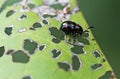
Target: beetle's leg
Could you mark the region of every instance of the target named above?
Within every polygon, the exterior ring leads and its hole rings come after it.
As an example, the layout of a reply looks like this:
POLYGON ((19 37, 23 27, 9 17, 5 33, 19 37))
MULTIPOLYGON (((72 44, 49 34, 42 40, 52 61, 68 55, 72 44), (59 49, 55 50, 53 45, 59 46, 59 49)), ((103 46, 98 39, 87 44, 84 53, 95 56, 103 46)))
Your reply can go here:
POLYGON ((73 44, 75 44, 77 35, 75 32, 73 35, 73 44))
POLYGON ((70 33, 68 41, 70 42, 71 40, 71 35, 70 33))

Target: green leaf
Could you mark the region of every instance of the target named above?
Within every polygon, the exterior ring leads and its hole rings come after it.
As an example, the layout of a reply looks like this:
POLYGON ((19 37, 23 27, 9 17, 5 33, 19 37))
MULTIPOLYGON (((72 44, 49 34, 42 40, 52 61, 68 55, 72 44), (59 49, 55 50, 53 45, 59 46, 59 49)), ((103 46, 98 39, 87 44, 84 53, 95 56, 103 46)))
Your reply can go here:
POLYGON ((17 50, 19 51, 14 52, 12 55, 13 62, 23 63, 27 63, 29 60, 29 56, 27 56, 27 54, 21 50, 17 50))
POLYGON ((2 57, 5 51, 4 46, 0 47, 0 57, 2 57))
POLYGON ((1 23, 0 26, 0 51, 1 55, 0 62, 0 75, 1 73, 0 79, 32 79, 30 78, 37 79, 88 79, 96 79, 103 78, 105 74, 109 71, 113 72, 113 71, 99 46, 94 38, 90 29, 87 29, 88 25, 83 16, 82 12, 80 11, 76 13, 70 17, 70 20, 75 22, 82 26, 84 30, 88 30, 89 34, 85 35, 83 35, 83 38, 88 39, 90 44, 85 44, 85 45, 81 47, 82 46, 71 45, 66 42, 64 38, 64 33, 60 30, 59 29, 62 22, 59 21, 54 19, 50 19, 44 22, 43 21, 40 15, 39 17, 38 14, 30 11, 31 12, 19 12, 19 11, 13 14, 9 17, 6 17, 6 14, 14 7, 9 7, 1 13, 0 18, 1 23), (9 27, 10 30, 6 31, 6 27, 7 28, 9 27), (42 23, 44 24, 39 24, 42 23))

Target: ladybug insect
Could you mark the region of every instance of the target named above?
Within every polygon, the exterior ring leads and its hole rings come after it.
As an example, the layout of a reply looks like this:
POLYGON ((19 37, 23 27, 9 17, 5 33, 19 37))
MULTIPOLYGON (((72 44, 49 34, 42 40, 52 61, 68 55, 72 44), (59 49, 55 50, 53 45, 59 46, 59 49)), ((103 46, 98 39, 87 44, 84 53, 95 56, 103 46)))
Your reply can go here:
POLYGON ((69 40, 70 42, 70 38, 74 38, 73 43, 77 42, 76 41, 76 38, 79 34, 81 36, 83 33, 83 29, 80 25, 75 23, 76 22, 68 21, 64 21, 61 25, 60 29, 66 34, 64 35, 68 35, 69 36, 69 40))

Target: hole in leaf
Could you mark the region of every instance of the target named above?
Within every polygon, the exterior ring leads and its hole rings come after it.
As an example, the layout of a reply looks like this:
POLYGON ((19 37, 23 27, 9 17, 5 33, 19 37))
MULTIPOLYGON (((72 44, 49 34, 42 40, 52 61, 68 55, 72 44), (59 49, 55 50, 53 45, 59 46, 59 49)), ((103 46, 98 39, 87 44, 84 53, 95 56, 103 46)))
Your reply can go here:
POLYGON ((27 18, 27 16, 28 15, 24 14, 19 18, 24 19, 22 18, 27 18))
POLYGON ((35 28, 31 27, 28 29, 31 30, 35 31, 35 28))
POLYGON ((98 50, 94 50, 96 51, 93 51, 94 56, 97 58, 101 57, 100 52, 98 50))
POLYGON ((80 46, 75 45, 75 46, 71 48, 72 53, 77 54, 84 54, 83 48, 84 47, 80 46))
POLYGON ((66 7, 62 5, 58 3, 59 4, 54 4, 49 7, 51 7, 55 9, 56 10, 63 10, 64 7, 66 7))
POLYGON ((80 36, 77 38, 79 42, 86 44, 90 45, 88 44, 90 44, 89 40, 80 36))
POLYGON ((44 14, 43 17, 46 18, 50 18, 48 17, 52 18, 58 16, 56 15, 44 14))
POLYGON ((48 21, 46 20, 41 21, 44 23, 42 24, 48 24, 48 21))
POLYGON ((26 76, 21 79, 32 79, 31 76, 26 76))
POLYGON ((53 58, 57 58, 62 54, 61 51, 57 50, 58 49, 53 49, 51 52, 53 58))
POLYGON ((46 44, 39 46, 39 50, 41 51, 45 50, 46 46, 46 44))
POLYGON ((103 58, 102 61, 103 62, 107 61, 103 58))
POLYGON ((24 41, 24 49, 28 51, 30 55, 31 54, 34 54, 36 49, 38 46, 39 45, 35 42, 31 40, 27 39, 25 40, 24 41))
POLYGON ((60 40, 55 38, 53 38, 52 41, 53 42, 57 44, 60 43, 60 40))
POLYGON ((15 13, 15 11, 13 10, 11 10, 7 12, 6 17, 10 17, 11 15, 15 13))
POLYGON ((26 19, 27 17, 27 15, 26 14, 22 14, 18 19, 19 20, 26 19))
POLYGON ((11 35, 12 33, 13 27, 6 27, 4 31, 7 35, 11 35))
POLYGON ((49 30, 51 34, 52 35, 57 39, 64 40, 64 36, 65 36, 63 32, 60 30, 59 31, 56 27, 52 27, 50 28, 49 29, 49 30))
POLYGON ((12 58, 13 62, 22 63, 27 63, 28 62, 30 57, 23 51, 21 50, 19 50, 17 51, 12 54, 12 58))
POLYGON ((90 67, 94 70, 97 70, 101 68, 102 66, 102 64, 95 64, 90 67))
MULTIPOLYGON (((110 79, 111 76, 112 71, 111 73, 111 71, 107 71, 104 75, 99 78, 100 79, 110 79)), ((111 79, 115 79, 113 78, 111 78, 111 79)))
POLYGON ((87 32, 83 32, 82 37, 84 38, 88 38, 89 37, 89 33, 87 32))
POLYGON ((75 55, 73 55, 72 58, 72 69, 75 70, 79 70, 81 66, 81 63, 79 57, 75 55))
POLYGON ((93 39, 92 37, 92 41, 95 41, 94 37, 93 39))
POLYGON ((1 48, 0 46, 0 57, 2 57, 5 51, 5 49, 3 45, 1 48))
POLYGON ((67 71, 71 70, 70 69, 70 65, 68 63, 64 62, 58 62, 59 69, 60 68, 64 70, 67 71))
POLYGON ((34 23, 32 27, 35 28, 39 28, 43 26, 38 22, 37 22, 35 23, 34 23))
POLYGON ((22 28, 17 31, 21 33, 23 32, 26 32, 27 29, 26 28, 22 28))
POLYGON ((9 55, 9 54, 13 54, 14 52, 14 50, 13 49, 9 49, 6 54, 9 55))

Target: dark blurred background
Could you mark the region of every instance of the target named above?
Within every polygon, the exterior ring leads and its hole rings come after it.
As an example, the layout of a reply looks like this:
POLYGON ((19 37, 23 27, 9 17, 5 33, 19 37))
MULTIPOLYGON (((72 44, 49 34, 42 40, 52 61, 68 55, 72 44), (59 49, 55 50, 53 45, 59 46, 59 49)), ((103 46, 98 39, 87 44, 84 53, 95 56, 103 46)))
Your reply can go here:
POLYGON ((95 27, 92 31, 96 39, 103 51, 108 60, 112 67, 114 71, 118 78, 119 79, 120 79, 120 34, 119 36, 120 32, 120 0, 79 0, 80 9, 81 9, 89 25, 91 26, 91 25, 95 27))

